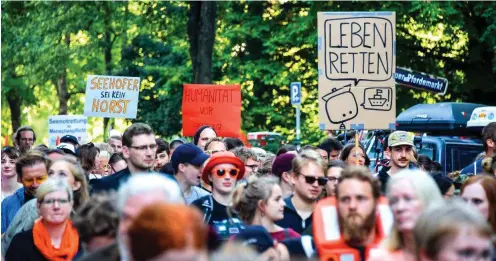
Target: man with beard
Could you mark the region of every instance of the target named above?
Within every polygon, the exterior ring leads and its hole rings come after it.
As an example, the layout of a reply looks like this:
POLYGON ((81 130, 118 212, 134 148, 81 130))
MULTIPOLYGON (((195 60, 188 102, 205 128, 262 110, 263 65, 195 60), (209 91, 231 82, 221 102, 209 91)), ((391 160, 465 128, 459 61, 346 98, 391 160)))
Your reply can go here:
POLYGON ((380 198, 380 184, 378 180, 373 177, 367 168, 360 166, 351 166, 343 170, 336 189, 336 198, 327 198, 318 203, 316 207, 313 231, 316 245, 319 250, 321 260, 343 260, 344 256, 356 261, 360 260, 365 261, 368 257, 371 249, 378 246, 381 241, 387 236, 392 224, 392 215, 390 211, 386 206, 383 198, 380 198))
POLYGON ((494 157, 496 150, 496 122, 492 122, 485 126, 482 132, 482 137, 484 149, 485 150, 480 157, 478 157, 476 161, 462 169, 461 174, 478 174, 483 172, 482 164, 482 160, 487 157, 494 157))
POLYGON ((122 137, 123 146, 122 149, 122 153, 124 158, 127 163, 127 168, 120 171, 112 175, 97 180, 91 184, 94 192, 97 192, 113 190, 118 190, 121 184, 131 177, 133 173, 148 172, 153 168, 155 161, 157 145, 153 131, 149 125, 142 123, 135 123, 126 129, 122 137))
POLYGON ((135 174, 125 183, 120 187, 117 196, 117 209, 119 213, 119 225, 117 239, 117 243, 109 245, 83 257, 79 261, 127 261, 132 260, 129 248, 129 240, 127 233, 132 223, 145 207, 162 202, 167 202, 175 204, 184 204, 185 202, 180 188, 176 181, 163 175, 155 173, 147 173, 145 174, 135 174))
POLYGON ((34 143, 36 140, 36 135, 34 131, 31 127, 27 126, 23 126, 17 130, 14 137, 14 141, 15 147, 19 150, 21 155, 25 154, 27 152, 32 148, 34 143))
POLYGON ((386 185, 390 177, 402 170, 410 167, 410 163, 412 159, 413 155, 414 143, 414 134, 410 132, 402 131, 395 131, 389 135, 388 140, 388 145, 390 156, 390 160, 389 167, 383 167, 380 171, 377 176, 381 183, 381 191, 384 195, 385 191, 386 185))

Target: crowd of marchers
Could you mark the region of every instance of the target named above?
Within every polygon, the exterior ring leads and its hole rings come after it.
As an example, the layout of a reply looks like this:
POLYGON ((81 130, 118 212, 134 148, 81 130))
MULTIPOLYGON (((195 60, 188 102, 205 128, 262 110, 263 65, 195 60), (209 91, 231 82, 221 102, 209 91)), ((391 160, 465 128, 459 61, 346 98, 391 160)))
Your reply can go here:
POLYGON ((473 165, 479 164, 480 173, 470 173, 461 185, 452 181, 461 173, 443 173, 437 162, 417 153, 413 133, 395 130, 385 139, 383 144, 387 162, 374 174, 369 169, 370 160, 363 145, 354 139, 344 143, 335 138, 327 138, 316 146, 307 145, 300 148, 287 144, 280 147, 276 154, 252 147, 233 137, 219 137, 211 126, 201 126, 190 143, 180 137, 169 142, 157 137, 146 123, 134 123, 121 134, 113 132, 105 143, 80 143, 76 137, 67 134, 54 149, 37 143, 35 131, 30 126, 19 127, 14 136, 14 146, 3 146, 1 153, 1 257, 5 261, 66 260, 96 261, 207 260, 374 260, 423 261, 496 260, 496 121, 483 128, 482 137, 485 150, 473 165))

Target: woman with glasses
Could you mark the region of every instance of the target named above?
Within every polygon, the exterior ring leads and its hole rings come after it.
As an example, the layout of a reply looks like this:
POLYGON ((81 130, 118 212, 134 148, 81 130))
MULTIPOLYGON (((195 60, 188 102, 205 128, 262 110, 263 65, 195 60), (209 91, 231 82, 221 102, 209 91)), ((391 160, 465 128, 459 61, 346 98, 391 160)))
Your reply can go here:
MULTIPOLYGON (((51 178, 56 178, 65 180, 68 183, 72 190, 74 195, 74 209, 78 208, 89 199, 88 186, 84 173, 84 171, 80 165, 74 157, 69 155, 67 155, 62 158, 53 162, 49 168, 48 175, 51 178)), ((36 208, 36 200, 34 199, 25 204, 18 212, 5 233, 2 239, 2 253, 4 253, 10 244, 13 237, 20 232, 31 229, 35 221, 39 217, 36 208)))
MULTIPOLYGON (((210 225, 223 224, 230 223, 231 219, 227 211, 227 207, 231 205, 233 192, 237 182, 244 177, 245 171, 244 163, 231 152, 220 152, 211 156, 202 172, 202 178, 204 182, 210 184, 212 187, 212 195, 205 196, 193 201, 192 205, 198 207, 204 214, 204 222, 210 225)), ((220 235, 222 238, 229 235, 220 235)))
POLYGON ((69 217, 74 205, 73 190, 65 180, 53 178, 46 181, 37 189, 36 202, 37 209, 40 214, 40 218, 36 220, 32 229, 21 232, 14 237, 5 257, 5 261, 24 260, 57 260, 66 261, 76 259, 81 252, 78 231, 73 227, 69 217))
POLYGON ((431 176, 423 171, 419 170, 404 170, 391 177, 387 184, 386 194, 388 198, 390 207, 394 216, 394 225, 392 230, 388 237, 383 244, 381 249, 371 253, 369 261, 389 261, 407 261, 415 259, 415 254, 414 228, 423 210, 434 204, 442 204, 444 200, 437 185, 431 176))
POLYGON ((275 224, 276 221, 283 219, 284 215, 284 208, 286 204, 284 200, 281 187, 279 185, 279 180, 273 176, 267 176, 259 178, 252 176, 246 185, 241 185, 237 187, 233 194, 233 202, 231 208, 246 225, 258 225, 262 226, 271 234, 272 238, 280 242, 285 239, 301 237, 300 235, 291 228, 283 228, 275 224))
POLYGON ((276 224, 284 228, 291 228, 300 234, 308 227, 312 224, 312 216, 315 205, 325 186, 328 180, 325 174, 326 166, 322 158, 319 153, 313 150, 303 150, 300 154, 295 157, 292 162, 292 169, 291 182, 294 188, 293 195, 285 199, 284 218, 276 222, 276 224))
POLYGON ((18 182, 17 171, 16 173, 15 162, 18 157, 19 159, 19 152, 13 147, 3 147, 1 154, 1 200, 11 195, 18 189, 22 187, 22 184, 18 182))

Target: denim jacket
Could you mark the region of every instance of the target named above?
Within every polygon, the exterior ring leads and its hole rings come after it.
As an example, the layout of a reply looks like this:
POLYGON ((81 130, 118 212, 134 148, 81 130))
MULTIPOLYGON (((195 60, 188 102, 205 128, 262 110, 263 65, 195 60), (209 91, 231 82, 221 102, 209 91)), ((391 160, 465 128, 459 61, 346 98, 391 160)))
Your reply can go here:
POLYGON ((17 190, 16 189, 15 193, 8 197, 4 199, 1 203, 1 233, 3 234, 7 229, 11 222, 14 218, 16 214, 22 206, 24 203, 24 188, 21 188, 17 190))

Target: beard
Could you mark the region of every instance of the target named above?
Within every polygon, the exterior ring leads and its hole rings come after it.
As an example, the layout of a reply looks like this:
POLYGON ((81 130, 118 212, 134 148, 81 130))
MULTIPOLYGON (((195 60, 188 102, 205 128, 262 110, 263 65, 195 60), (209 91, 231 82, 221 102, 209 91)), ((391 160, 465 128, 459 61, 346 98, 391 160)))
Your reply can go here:
POLYGON ((351 245, 360 245, 367 240, 370 235, 371 231, 374 229, 376 220, 376 212, 375 208, 369 215, 364 218, 358 214, 354 213, 349 215, 344 219, 339 215, 339 223, 341 228, 343 232, 344 241, 351 245), (353 219, 361 219, 362 222, 357 222, 353 219))

